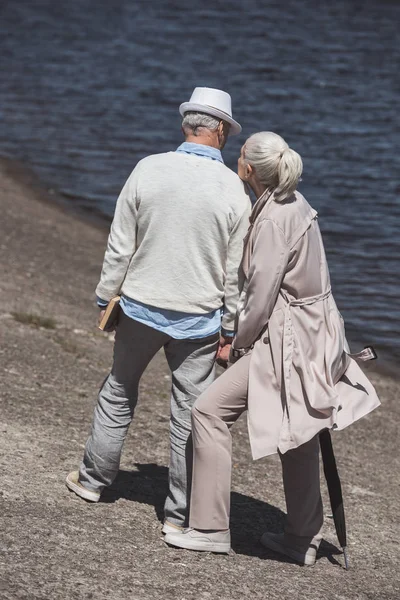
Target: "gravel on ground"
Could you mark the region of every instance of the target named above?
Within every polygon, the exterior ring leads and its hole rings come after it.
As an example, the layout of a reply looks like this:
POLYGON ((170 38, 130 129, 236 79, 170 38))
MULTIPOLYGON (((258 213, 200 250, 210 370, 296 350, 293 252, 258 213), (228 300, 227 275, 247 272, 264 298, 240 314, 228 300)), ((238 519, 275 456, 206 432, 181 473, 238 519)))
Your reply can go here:
POLYGON ((323 483, 325 514, 324 541, 315 567, 302 567, 263 548, 258 542, 263 530, 282 531, 285 509, 279 458, 275 457, 252 462, 244 417, 233 428, 234 449, 231 529, 233 552, 226 556, 167 548, 160 532, 167 485, 170 376, 162 352, 158 353, 141 381, 140 400, 125 446, 119 476, 98 504, 88 504, 66 490, 64 477, 79 466, 98 390, 111 365, 113 336, 96 330, 97 309, 93 301, 104 250, 108 229, 90 222, 58 205, 32 176, 9 161, 0 160, 0 336, 1 397, 0 438, 1 485, 0 490, 0 598, 7 600, 66 600, 92 598, 98 600, 318 600, 396 600, 400 599, 399 526, 399 381, 379 371, 369 371, 383 405, 356 425, 333 436, 344 492, 349 544, 350 571, 345 571, 335 535, 326 489, 323 483))

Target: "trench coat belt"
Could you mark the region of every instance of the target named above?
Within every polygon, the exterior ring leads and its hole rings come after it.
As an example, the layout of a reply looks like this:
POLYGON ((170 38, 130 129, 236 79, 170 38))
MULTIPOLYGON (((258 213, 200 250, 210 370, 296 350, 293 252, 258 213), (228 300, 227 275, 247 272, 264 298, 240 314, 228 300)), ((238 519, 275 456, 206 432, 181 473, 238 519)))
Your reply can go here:
POLYGON ((313 304, 327 299, 332 293, 330 286, 328 290, 315 296, 292 300, 286 303, 284 310, 283 346, 282 348, 284 391, 285 389, 286 403, 286 415, 288 420, 290 420, 290 408, 291 392, 290 388, 294 343, 294 335, 291 314, 292 307, 299 307, 313 304))

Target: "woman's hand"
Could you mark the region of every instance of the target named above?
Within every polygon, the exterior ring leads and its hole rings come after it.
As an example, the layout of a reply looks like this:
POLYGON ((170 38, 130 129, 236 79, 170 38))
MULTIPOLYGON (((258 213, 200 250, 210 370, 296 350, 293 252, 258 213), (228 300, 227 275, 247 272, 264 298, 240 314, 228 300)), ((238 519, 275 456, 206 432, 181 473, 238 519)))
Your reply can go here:
POLYGON ((253 346, 250 348, 242 348, 238 350, 232 346, 230 348, 230 354, 228 360, 231 365, 235 363, 248 353, 252 348, 253 346))

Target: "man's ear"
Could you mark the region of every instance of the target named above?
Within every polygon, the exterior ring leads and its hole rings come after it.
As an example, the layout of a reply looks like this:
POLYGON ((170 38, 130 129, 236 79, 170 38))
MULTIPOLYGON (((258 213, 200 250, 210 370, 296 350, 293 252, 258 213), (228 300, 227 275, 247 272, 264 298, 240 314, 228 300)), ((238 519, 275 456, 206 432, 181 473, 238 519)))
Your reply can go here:
POLYGON ((221 151, 225 145, 226 142, 229 134, 229 125, 223 121, 221 120, 218 125, 217 128, 217 134, 220 147, 221 151))

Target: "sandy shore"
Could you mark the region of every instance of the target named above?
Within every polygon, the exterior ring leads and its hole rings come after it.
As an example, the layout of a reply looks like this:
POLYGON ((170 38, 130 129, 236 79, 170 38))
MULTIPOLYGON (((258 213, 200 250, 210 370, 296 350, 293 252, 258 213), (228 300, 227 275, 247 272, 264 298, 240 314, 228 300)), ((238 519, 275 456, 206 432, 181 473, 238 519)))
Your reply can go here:
POLYGON ((281 530, 284 519, 284 502, 279 461, 276 457, 252 463, 244 418, 234 428, 234 451, 232 532, 234 552, 227 557, 169 549, 162 542, 160 518, 167 485, 169 376, 162 353, 158 354, 142 380, 140 403, 125 446, 119 478, 98 505, 88 505, 67 491, 63 482, 67 473, 78 466, 89 428, 97 390, 111 364, 112 340, 95 329, 97 310, 93 303, 93 293, 99 274, 107 233, 106 228, 92 225, 46 201, 46 194, 37 183, 7 161, 0 161, 1 245, 0 278, 1 397, 0 448, 2 482, 0 493, 0 599, 15 599, 178 600, 238 600, 243 598, 270 600, 332 600, 397 600, 400 596, 399 571, 399 461, 398 430, 400 419, 399 382, 385 374, 370 373, 382 398, 382 407, 352 428, 333 436, 344 490, 349 539, 350 572, 341 569, 342 557, 335 551, 336 540, 325 489, 325 541, 315 568, 302 568, 263 549, 257 541, 264 529, 281 530))

